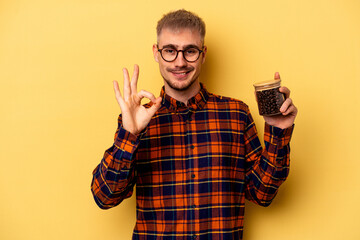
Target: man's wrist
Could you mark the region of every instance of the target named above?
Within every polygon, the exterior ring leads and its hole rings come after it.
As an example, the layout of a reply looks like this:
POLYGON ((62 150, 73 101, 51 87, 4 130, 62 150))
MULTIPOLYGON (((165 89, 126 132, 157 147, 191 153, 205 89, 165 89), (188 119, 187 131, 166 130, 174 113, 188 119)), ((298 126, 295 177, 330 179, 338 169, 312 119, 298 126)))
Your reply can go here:
POLYGON ((278 141, 279 140, 283 141, 285 140, 284 144, 286 144, 290 141, 294 127, 294 124, 291 126, 287 128, 283 129, 269 124, 265 122, 264 140, 269 142, 274 143, 278 141))
POLYGON ((130 153, 133 153, 140 141, 140 137, 141 133, 138 135, 136 135, 128 131, 122 126, 119 129, 118 134, 115 140, 115 144, 118 148, 130 153))

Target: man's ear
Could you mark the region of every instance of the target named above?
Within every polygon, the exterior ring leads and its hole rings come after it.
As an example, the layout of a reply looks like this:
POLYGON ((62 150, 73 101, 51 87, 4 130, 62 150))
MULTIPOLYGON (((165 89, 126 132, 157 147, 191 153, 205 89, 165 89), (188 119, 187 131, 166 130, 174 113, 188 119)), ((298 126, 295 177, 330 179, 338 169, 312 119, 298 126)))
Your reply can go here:
POLYGON ((203 54, 202 63, 206 62, 205 61, 207 51, 207 47, 205 45, 203 48, 202 56, 203 54))
POLYGON ((158 47, 157 49, 157 44, 153 44, 153 52, 154 58, 156 62, 159 62, 158 55, 159 57, 158 47))

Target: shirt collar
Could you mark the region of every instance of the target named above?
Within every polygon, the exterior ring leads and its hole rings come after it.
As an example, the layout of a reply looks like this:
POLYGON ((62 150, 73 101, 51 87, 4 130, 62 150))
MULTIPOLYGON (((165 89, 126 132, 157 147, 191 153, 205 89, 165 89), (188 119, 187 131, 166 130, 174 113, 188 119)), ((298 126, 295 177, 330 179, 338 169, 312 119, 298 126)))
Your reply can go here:
POLYGON ((188 100, 188 104, 186 106, 183 102, 178 101, 167 94, 165 92, 165 88, 164 86, 162 87, 160 96, 162 97, 162 104, 168 108, 170 110, 179 111, 177 110, 189 108, 193 110, 199 110, 203 109, 209 97, 209 93, 206 89, 204 85, 201 83, 200 84, 201 87, 199 92, 193 97, 188 100))

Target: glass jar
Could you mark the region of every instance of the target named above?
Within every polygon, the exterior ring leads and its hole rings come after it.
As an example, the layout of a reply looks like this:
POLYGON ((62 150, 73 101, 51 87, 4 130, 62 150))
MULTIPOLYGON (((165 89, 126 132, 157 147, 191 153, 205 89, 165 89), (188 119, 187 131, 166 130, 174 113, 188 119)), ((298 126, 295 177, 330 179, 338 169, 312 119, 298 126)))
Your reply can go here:
POLYGON ((258 104, 259 114, 263 116, 270 116, 274 115, 281 114, 280 109, 282 105, 285 100, 285 95, 279 91, 279 89, 281 85, 281 80, 279 79, 275 79, 277 80, 271 80, 259 82, 254 84, 256 95, 257 102, 258 104))

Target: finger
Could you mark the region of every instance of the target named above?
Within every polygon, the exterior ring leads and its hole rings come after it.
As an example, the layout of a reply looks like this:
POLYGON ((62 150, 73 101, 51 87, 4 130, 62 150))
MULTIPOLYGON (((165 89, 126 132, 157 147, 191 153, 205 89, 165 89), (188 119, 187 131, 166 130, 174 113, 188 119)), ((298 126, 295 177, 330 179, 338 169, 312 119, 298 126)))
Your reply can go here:
POLYGON ((139 72, 139 67, 136 63, 134 66, 134 69, 131 81, 131 92, 134 93, 132 94, 137 93, 137 87, 139 72))
POLYGON ((283 86, 279 88, 279 90, 280 92, 285 94, 286 98, 289 98, 290 94, 290 91, 287 87, 283 86))
POLYGON ((276 80, 280 79, 280 75, 279 72, 275 72, 274 79, 276 80))
POLYGON ((161 107, 161 103, 162 99, 163 98, 159 97, 155 99, 154 100, 152 106, 149 108, 147 110, 152 117, 158 109, 161 107))
POLYGON ((113 81, 113 86, 116 99, 122 98, 121 92, 120 92, 118 83, 117 81, 113 81))
POLYGON ((128 70, 125 68, 123 68, 124 84, 123 92, 125 101, 129 101, 131 94, 130 83, 128 70))
POLYGON ((291 106, 283 113, 281 114, 286 115, 287 115, 291 114, 296 116, 297 112, 297 108, 293 105, 289 105, 291 106))
POLYGON ((143 90, 142 90, 136 94, 137 98, 138 98, 137 101, 140 102, 144 97, 147 98, 153 102, 155 102, 156 99, 154 95, 151 93, 147 91, 143 90))
POLYGON ((119 86, 117 81, 113 81, 113 85, 116 99, 117 99, 117 101, 120 106, 121 107, 123 103, 123 99, 121 93, 119 89, 119 86))
POLYGON ((285 113, 292 104, 292 100, 291 98, 287 98, 282 105, 280 109, 280 112, 285 113))

